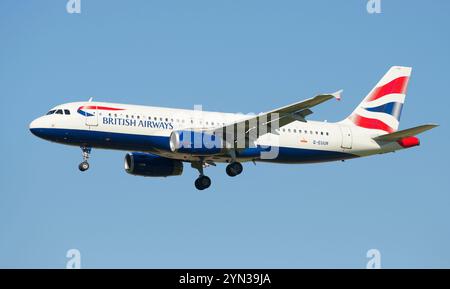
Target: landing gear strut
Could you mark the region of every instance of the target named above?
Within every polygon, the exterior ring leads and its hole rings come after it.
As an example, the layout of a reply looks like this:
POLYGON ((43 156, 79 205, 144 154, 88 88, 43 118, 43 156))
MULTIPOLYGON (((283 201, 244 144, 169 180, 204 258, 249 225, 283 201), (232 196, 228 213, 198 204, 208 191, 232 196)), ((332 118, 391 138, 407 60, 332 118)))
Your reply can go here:
POLYGON ((206 165, 203 161, 199 161, 201 162, 192 162, 191 165, 194 168, 198 170, 200 175, 199 176, 195 181, 195 187, 199 190, 203 190, 209 188, 211 184, 211 180, 208 176, 204 175, 204 171, 203 170, 206 165))
POLYGON ((236 176, 242 173, 243 169, 242 163, 234 161, 227 165, 226 170, 227 175, 231 176, 232 177, 236 176))
POLYGON ((88 160, 91 152, 91 148, 90 147, 82 146, 81 148, 82 150, 83 162, 79 164, 78 169, 83 172, 89 169, 89 165, 88 160))

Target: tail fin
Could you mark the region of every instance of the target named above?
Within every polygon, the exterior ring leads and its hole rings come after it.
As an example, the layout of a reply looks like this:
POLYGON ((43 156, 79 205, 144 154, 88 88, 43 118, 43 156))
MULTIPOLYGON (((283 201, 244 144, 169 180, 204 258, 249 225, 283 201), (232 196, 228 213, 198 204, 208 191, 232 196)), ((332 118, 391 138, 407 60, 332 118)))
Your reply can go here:
POLYGON ((393 66, 389 70, 370 92, 347 119, 354 125, 368 129, 384 131, 386 133, 391 133, 398 130, 401 113, 404 102, 405 101, 406 91, 412 68, 408 67, 393 66))

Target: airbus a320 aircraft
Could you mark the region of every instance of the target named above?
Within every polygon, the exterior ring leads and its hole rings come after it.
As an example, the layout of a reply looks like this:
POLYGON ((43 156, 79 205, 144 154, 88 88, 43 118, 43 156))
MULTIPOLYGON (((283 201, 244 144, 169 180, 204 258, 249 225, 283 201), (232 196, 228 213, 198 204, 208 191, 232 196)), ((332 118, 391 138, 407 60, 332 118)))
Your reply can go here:
POLYGON ((81 147, 83 160, 79 167, 82 172, 89 168, 88 159, 92 148, 111 149, 129 151, 125 157, 125 171, 133 175, 152 177, 162 177, 182 175, 183 163, 190 163, 192 167, 199 171, 199 177, 195 181, 195 187, 200 190, 208 188, 212 182, 204 173, 204 168, 217 163, 227 163, 226 173, 233 177, 242 173, 242 162, 257 161, 294 164, 323 162, 343 160, 395 151, 419 145, 419 140, 415 135, 438 126, 432 123, 398 131, 400 117, 412 68, 395 66, 391 68, 349 116, 344 120, 335 123, 310 121, 305 118, 312 113, 311 108, 321 103, 334 98, 340 99, 340 92, 320 95, 258 115, 249 115, 156 107, 88 101, 62 104, 51 109, 47 114, 32 121, 30 125, 31 132, 38 137, 54 142, 81 147))

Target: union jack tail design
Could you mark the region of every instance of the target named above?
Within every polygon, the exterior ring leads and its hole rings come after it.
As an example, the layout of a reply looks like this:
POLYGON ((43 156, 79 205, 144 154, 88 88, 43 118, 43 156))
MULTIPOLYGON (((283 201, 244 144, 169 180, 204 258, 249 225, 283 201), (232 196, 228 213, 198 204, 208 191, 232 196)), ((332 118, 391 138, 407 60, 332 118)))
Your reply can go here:
POLYGON ((375 130, 380 130, 386 133, 391 133, 398 130, 402 109, 405 99, 408 82, 413 68, 407 67, 393 66, 389 70, 364 99, 348 118, 349 121, 355 125, 363 128, 375 130))

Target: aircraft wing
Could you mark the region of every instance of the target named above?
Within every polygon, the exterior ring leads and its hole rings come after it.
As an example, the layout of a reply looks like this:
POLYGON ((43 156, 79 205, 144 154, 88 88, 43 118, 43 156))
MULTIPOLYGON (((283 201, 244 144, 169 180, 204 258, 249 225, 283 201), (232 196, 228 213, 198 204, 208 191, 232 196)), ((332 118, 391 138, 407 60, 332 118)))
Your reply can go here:
POLYGON ((251 131, 261 133, 259 132, 269 133, 274 122, 278 121, 278 127, 282 127, 292 122, 297 121, 307 122, 305 117, 313 113, 310 108, 329 100, 333 98, 340 100, 342 92, 341 90, 334 93, 328 94, 321 94, 308 99, 285 106, 254 116, 251 116, 245 119, 223 126, 223 127, 214 129, 215 132, 222 131, 226 138, 226 132, 234 132, 234 138, 236 138, 236 131, 243 131, 247 138, 251 131), (262 130, 261 126, 266 126, 262 130))
POLYGON ((379 136, 374 138, 374 140, 379 141, 395 141, 408 137, 414 136, 438 126, 437 124, 425 124, 427 125, 423 125, 403 130, 392 133, 379 136))

